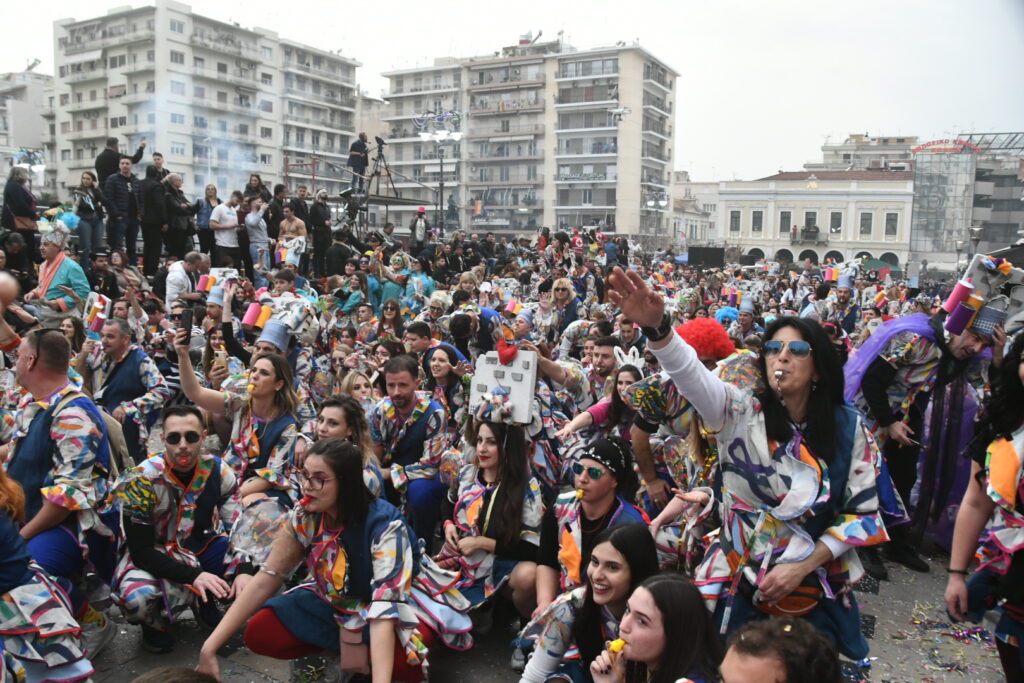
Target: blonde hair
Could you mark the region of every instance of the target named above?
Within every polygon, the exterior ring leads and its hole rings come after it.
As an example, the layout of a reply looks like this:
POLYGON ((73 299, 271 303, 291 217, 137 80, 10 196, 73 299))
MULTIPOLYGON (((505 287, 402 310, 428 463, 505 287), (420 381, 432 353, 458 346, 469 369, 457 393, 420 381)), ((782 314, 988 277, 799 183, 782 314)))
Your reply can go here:
POLYGON ((466 271, 460 276, 459 280, 459 284, 461 285, 466 282, 472 282, 474 288, 478 288, 479 284, 479 281, 475 273, 471 271, 466 271))

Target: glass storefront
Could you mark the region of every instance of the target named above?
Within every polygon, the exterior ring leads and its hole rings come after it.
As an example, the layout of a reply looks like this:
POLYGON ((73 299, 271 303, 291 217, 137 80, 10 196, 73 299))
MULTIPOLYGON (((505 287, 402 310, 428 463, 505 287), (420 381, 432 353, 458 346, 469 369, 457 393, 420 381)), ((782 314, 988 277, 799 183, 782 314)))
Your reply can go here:
POLYGON ((972 205, 974 201, 974 187, 976 158, 974 153, 927 153, 916 156, 914 195, 910 241, 911 251, 919 255, 942 253, 953 254, 956 250, 955 241, 968 239, 972 205))

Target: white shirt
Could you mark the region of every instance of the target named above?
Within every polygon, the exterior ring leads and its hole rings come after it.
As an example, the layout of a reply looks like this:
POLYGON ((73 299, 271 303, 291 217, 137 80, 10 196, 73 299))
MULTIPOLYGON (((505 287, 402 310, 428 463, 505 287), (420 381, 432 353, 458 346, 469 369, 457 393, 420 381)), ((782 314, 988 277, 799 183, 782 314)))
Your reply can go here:
POLYGON ((170 312, 172 305, 182 294, 194 291, 193 284, 188 274, 185 270, 183 261, 177 261, 169 268, 166 283, 166 310, 170 312))
MULTIPOLYGON (((222 203, 213 209, 210 218, 210 222, 215 222, 222 226, 227 226, 238 227, 237 211, 236 207, 229 207, 226 203, 222 203)), ((235 248, 239 246, 236 230, 232 229, 216 229, 213 231, 215 239, 215 244, 222 247, 235 248)))

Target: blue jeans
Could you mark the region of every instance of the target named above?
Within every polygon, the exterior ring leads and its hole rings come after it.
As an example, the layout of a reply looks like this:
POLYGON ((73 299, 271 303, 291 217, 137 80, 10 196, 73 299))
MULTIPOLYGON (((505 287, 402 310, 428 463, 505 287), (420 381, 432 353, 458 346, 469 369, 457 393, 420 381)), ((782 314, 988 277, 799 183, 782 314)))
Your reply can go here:
POLYGON ((439 520, 441 503, 446 489, 445 485, 436 477, 426 479, 414 479, 409 482, 406 494, 411 525, 418 538, 423 539, 429 549, 432 542, 434 528, 439 520))
POLYGON ((104 238, 104 228, 103 223, 99 216, 94 214, 91 218, 80 218, 78 229, 80 262, 84 271, 90 267, 92 254, 102 246, 104 238))
MULTIPOLYGON (((270 257, 270 248, 266 245, 262 245, 264 249, 264 254, 261 262, 258 252, 260 245, 250 243, 249 249, 251 260, 254 265, 261 265, 268 270, 271 268, 270 257)), ((255 272, 254 285, 257 289, 264 287, 269 287, 269 283, 267 279, 258 272, 255 272)))
POLYGON ((136 250, 136 243, 140 227, 137 217, 129 216, 119 219, 111 218, 109 225, 108 243, 111 250, 125 249, 129 265, 137 265, 136 250))
MULTIPOLYGON (((87 565, 83 550, 79 545, 75 529, 72 525, 62 524, 43 531, 32 538, 26 544, 32 558, 48 574, 56 578, 63 579, 62 585, 68 592, 75 611, 83 604, 85 599, 78 589, 76 585, 87 565)), ((116 560, 116 545, 113 540, 96 533, 87 532, 85 536, 89 554, 88 562, 105 581, 109 582, 113 576, 116 560)))

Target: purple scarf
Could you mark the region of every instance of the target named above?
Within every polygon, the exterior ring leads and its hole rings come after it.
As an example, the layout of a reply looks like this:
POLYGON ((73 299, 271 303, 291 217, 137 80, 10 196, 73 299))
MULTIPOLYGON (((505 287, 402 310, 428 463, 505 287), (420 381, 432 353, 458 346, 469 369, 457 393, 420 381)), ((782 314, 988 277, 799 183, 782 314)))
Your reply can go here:
POLYGON ((923 336, 933 342, 936 341, 935 331, 930 324, 930 317, 922 312, 904 317, 890 320, 882 324, 861 347, 847 363, 844 368, 845 384, 844 397, 847 402, 852 403, 857 395, 864 375, 872 363, 896 335, 908 331, 923 336))

